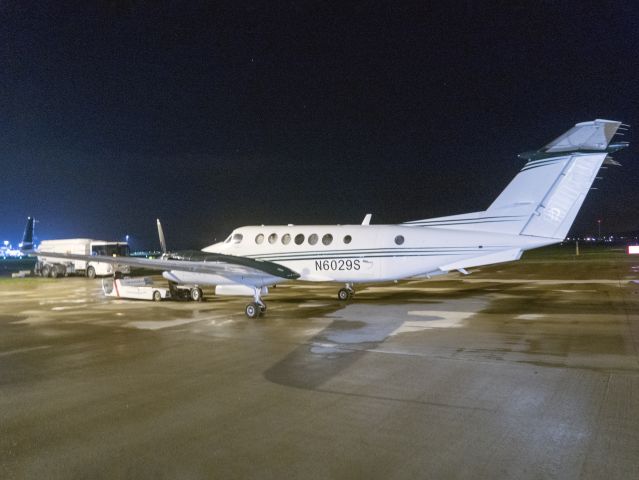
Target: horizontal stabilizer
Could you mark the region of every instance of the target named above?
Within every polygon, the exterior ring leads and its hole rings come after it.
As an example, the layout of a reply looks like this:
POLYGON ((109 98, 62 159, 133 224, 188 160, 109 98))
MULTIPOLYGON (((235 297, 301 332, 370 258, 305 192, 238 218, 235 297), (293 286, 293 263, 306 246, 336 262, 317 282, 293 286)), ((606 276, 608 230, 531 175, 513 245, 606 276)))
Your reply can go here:
POLYGON ((605 151, 622 122, 601 119, 597 119, 593 121, 578 123, 571 129, 548 144, 540 150, 550 153, 563 152, 572 152, 578 150, 586 150, 605 151))

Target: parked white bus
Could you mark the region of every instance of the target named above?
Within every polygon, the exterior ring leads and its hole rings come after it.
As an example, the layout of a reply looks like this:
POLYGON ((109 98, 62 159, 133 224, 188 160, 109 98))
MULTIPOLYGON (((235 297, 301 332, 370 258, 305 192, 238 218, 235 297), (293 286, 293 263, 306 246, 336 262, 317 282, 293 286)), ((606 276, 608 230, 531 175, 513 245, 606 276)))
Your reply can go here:
MULTIPOLYGON (((55 277, 77 274, 85 275, 90 278, 100 276, 111 275, 115 272, 130 273, 130 267, 126 265, 112 264, 89 261, 52 258, 38 255, 38 260, 35 267, 35 273, 44 277, 55 277)), ((69 254, 111 256, 116 257, 129 255, 129 245, 125 242, 116 242, 83 238, 72 239, 43 240, 40 244, 38 250, 46 252, 69 254)))

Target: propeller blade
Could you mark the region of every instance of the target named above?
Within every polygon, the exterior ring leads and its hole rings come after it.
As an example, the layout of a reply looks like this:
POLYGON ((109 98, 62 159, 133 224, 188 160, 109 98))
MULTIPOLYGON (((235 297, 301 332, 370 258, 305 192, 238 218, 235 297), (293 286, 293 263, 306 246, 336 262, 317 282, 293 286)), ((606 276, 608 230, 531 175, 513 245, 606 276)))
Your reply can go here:
POLYGON ((167 250, 165 238, 161 223, 159 219, 157 219, 157 226, 159 239, 162 253, 165 255, 167 254, 167 250))

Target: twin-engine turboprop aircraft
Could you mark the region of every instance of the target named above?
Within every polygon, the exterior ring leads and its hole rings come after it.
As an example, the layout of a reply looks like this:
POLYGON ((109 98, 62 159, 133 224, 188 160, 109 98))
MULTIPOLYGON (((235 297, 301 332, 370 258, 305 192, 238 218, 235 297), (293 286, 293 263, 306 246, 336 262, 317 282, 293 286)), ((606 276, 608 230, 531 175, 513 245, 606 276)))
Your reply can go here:
MULTIPOLYGON (((162 270, 165 278, 178 284, 215 285, 217 295, 250 295, 254 300, 245 307, 246 315, 253 318, 267 310, 262 298, 268 291, 268 287, 289 280, 320 282, 339 282, 345 285, 338 293, 339 300, 349 300, 357 283, 390 281, 418 277, 426 278, 456 270, 466 273, 466 268, 518 260, 524 251, 563 241, 603 164, 618 164, 608 155, 627 146, 627 142, 611 143, 614 135, 628 127, 616 121, 598 119, 578 124, 540 150, 518 155, 528 162, 486 211, 407 222, 393 225, 370 225, 370 214, 361 225, 248 226, 235 229, 224 242, 216 243, 198 251, 165 254, 161 259, 90 257, 91 260, 162 270)), ((86 259, 82 256, 39 253, 51 257, 86 259)))

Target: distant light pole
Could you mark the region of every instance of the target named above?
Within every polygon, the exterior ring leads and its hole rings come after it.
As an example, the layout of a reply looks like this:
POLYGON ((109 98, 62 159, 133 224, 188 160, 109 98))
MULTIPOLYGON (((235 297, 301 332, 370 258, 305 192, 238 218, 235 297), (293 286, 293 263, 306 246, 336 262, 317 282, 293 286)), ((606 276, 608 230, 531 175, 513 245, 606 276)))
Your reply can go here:
POLYGON ((601 239, 601 224, 602 220, 600 219, 597 220, 598 226, 598 237, 600 241, 601 239))

